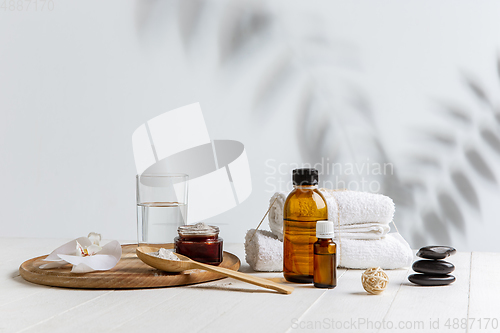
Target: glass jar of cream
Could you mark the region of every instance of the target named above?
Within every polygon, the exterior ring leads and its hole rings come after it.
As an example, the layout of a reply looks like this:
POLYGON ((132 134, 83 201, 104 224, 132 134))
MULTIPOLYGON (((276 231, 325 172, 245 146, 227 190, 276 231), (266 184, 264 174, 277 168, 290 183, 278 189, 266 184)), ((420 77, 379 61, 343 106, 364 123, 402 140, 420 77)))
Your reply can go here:
POLYGON ((186 225, 178 227, 178 236, 174 239, 175 247, 175 252, 186 256, 196 261, 209 264, 216 265, 220 264, 223 259, 223 239, 219 237, 219 228, 216 226, 211 226, 201 222, 194 225, 186 225))

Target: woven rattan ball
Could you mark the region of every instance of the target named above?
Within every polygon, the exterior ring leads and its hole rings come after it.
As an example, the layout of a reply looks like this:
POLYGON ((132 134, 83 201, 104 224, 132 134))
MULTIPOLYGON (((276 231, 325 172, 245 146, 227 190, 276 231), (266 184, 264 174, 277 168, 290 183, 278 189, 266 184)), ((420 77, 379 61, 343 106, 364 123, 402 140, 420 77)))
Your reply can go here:
POLYGON ((368 269, 363 273, 361 278, 362 284, 364 288, 368 293, 376 295, 381 294, 385 290, 388 285, 389 279, 386 273, 379 267, 374 267, 368 269))

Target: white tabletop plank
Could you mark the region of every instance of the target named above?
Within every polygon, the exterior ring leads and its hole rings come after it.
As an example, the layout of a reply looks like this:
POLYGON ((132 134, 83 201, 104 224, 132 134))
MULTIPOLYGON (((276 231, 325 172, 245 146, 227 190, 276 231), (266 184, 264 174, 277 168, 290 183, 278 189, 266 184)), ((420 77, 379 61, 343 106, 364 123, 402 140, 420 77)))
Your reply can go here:
POLYGON ((42 292, 30 295, 29 297, 9 303, 0 307, 0 324, 2 328, 8 332, 17 332, 38 325, 42 322, 60 314, 71 310, 76 307, 80 307, 82 311, 85 309, 84 305, 92 300, 112 292, 113 291, 93 290, 80 290, 57 288, 46 288, 42 292))
POLYGON ((12 238, 1 238, 0 243, 0 306, 2 306, 41 292, 49 288, 33 284, 26 281, 19 275, 19 266, 26 260, 48 253, 58 246, 67 241, 59 239, 34 239, 12 238))
MULTIPOLYGON (((243 288, 227 289, 201 287, 187 288, 181 293, 142 314, 140 318, 132 318, 114 330, 116 332, 124 332, 153 331, 158 330, 158 327, 168 327, 169 331, 176 332, 196 332, 208 322, 228 311, 240 302, 244 302, 258 296, 269 292, 261 289, 257 290, 251 286, 243 288)), ((281 297, 285 295, 275 294, 274 297, 281 297)), ((225 331, 225 329, 219 329, 219 331, 225 331)), ((224 283, 229 283, 227 279, 224 283)))
POLYGON ((110 291, 103 294, 90 290, 90 293, 94 292, 98 296, 65 311, 60 312, 53 316, 30 326, 25 332, 107 332, 128 322, 134 320, 141 322, 142 314, 147 312, 154 308, 162 307, 164 303, 170 304, 171 299, 178 294, 184 292, 183 288, 164 288, 160 289, 147 289, 139 291, 135 290, 122 290, 110 291))
POLYGON ((351 331, 355 332, 362 328, 366 328, 370 321, 381 321, 388 311, 392 303, 395 296, 399 290, 401 283, 405 281, 408 273, 408 269, 401 269, 399 270, 385 270, 389 277, 389 283, 386 290, 381 295, 369 295, 364 289, 361 282, 361 276, 364 270, 348 270, 344 276, 339 280, 336 288, 327 291, 304 315, 293 322, 289 328, 289 332, 314 332, 320 330, 330 330, 351 331))
MULTIPOLYGON (((387 315, 382 319, 387 323, 391 322, 394 328, 390 330, 387 325, 385 329, 380 329, 379 332, 390 332, 402 325, 404 332, 428 332, 432 329, 429 325, 437 325, 435 320, 439 320, 439 331, 448 331, 445 326, 446 322, 449 318, 467 318, 470 265, 470 253, 459 252, 446 260, 455 264, 456 269, 452 274, 456 277, 456 281, 452 285, 431 287, 414 285, 406 280, 401 281, 401 287, 396 295, 387 315)), ((465 332, 465 330, 450 330, 454 332, 465 332)))
MULTIPOLYGON (((469 332, 500 332, 500 262, 500 253, 484 253, 472 252, 471 269, 470 292, 468 323, 469 332)), ((459 322, 461 327, 463 322, 459 322)))
MULTIPOLYGON (((253 330, 265 332, 271 327, 279 332, 286 331, 290 325, 292 319, 301 317, 327 290, 314 288, 312 284, 293 284, 295 291, 290 295, 277 295, 268 293, 256 295, 252 295, 237 303, 229 310, 203 326, 202 329, 214 332, 221 327, 228 326, 223 332, 231 332, 230 328, 234 328, 243 329, 251 326, 253 330), (248 313, 248 315, 241 315, 244 313, 248 313)), ((287 283, 281 272, 272 280, 282 283, 287 283)), ((346 270, 341 270, 338 275, 342 275, 346 270)))
MULTIPOLYGON (((56 288, 36 285, 25 281, 19 276, 18 267, 25 260, 48 253, 68 240, 0 239, 0 332, 74 332, 103 331, 126 332, 152 331, 205 332, 233 332, 238 331, 261 332, 317 332, 319 328, 333 331, 332 323, 343 322, 339 331, 360 332, 390 331, 394 332, 399 330, 369 329, 369 322, 410 322, 414 325, 421 320, 425 325, 423 329, 409 328, 404 332, 466 332, 466 328, 453 328, 453 318, 475 320, 469 332, 499 332, 491 326, 486 330, 484 319, 480 330, 477 320, 482 318, 499 319, 500 315, 500 288, 496 281, 500 270, 500 253, 459 253, 448 259, 456 265, 456 282, 448 287, 420 287, 407 282, 407 276, 412 270, 397 270, 387 271, 390 281, 388 288, 381 296, 368 295, 361 286, 361 270, 339 270, 338 287, 330 290, 314 288, 311 284, 295 284, 296 290, 290 295, 283 295, 232 279, 227 279, 191 286, 136 290, 79 290, 56 288), (429 320, 439 320, 439 329, 431 329, 429 320), (445 326, 447 318, 451 319, 449 327, 445 326), (353 322, 358 325, 349 328, 353 322), (364 324, 360 327, 360 318, 364 324)), ((244 261, 244 249, 242 244, 225 244, 225 250, 237 255, 242 262, 241 271, 285 283, 281 273, 254 273, 244 261)))
POLYGON ((19 275, 17 263, 8 263, 0 266, 0 308, 8 304, 28 297, 41 292, 50 287, 44 287, 27 282, 19 275))

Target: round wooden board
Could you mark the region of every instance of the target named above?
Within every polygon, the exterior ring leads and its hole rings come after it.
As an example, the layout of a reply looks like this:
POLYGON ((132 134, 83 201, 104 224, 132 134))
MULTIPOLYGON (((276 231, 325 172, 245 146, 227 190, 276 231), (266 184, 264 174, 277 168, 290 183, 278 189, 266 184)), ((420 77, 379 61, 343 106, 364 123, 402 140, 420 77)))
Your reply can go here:
MULTIPOLYGON (((219 274, 197 269, 189 270, 178 273, 170 273, 158 270, 144 263, 137 257, 135 253, 137 246, 135 243, 130 245, 122 245, 122 255, 121 259, 113 269, 106 271, 93 272, 81 274, 82 273, 71 273, 71 266, 69 265, 55 269, 39 269, 39 266, 45 263, 42 259, 48 256, 42 256, 25 261, 19 268, 20 275, 26 280, 38 284, 59 287, 86 289, 130 289, 163 287, 187 285, 216 280, 225 278, 219 274)), ((223 257, 223 261, 219 266, 237 271, 240 266, 240 261, 237 256, 224 251, 223 257)), ((173 244, 166 244, 157 247, 173 248, 173 244)))

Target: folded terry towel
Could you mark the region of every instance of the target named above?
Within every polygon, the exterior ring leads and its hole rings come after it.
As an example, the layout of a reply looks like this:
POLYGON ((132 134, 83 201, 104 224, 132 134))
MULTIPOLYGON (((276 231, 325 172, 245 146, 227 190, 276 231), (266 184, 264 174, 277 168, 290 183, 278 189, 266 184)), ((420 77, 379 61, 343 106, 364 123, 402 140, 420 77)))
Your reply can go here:
MULTIPOLYGON (((411 266, 413 258, 413 253, 409 245, 399 233, 391 233, 386 235, 381 239, 375 240, 341 239, 340 254, 340 260, 339 267, 358 269, 365 269, 373 267, 380 267, 383 269, 394 269, 411 266)), ((339 243, 336 239, 337 246, 339 243)))
POLYGON ((363 223, 348 225, 341 225, 339 234, 342 238, 340 239, 380 239, 390 231, 390 227, 388 224, 376 223, 369 222, 367 223, 363 223))
MULTIPOLYGON (((328 206, 328 219, 334 222, 335 232, 340 234, 341 239, 380 239, 391 229, 388 225, 393 219, 395 208, 392 199, 383 195, 364 192, 352 191, 347 190, 343 191, 337 191, 321 188, 320 191, 324 196, 328 206), (340 215, 340 221, 337 220, 340 215)), ((287 194, 281 192, 277 192, 270 198, 270 204, 274 203, 269 212, 268 218, 271 231, 278 236, 278 239, 283 240, 283 210, 287 194)))
MULTIPOLYGON (((341 246, 338 246, 337 259, 338 267, 342 267, 356 269, 366 269, 372 267, 380 267, 383 269, 395 269, 410 266, 413 259, 413 253, 407 242, 397 233, 391 233, 378 240, 368 240, 346 239, 341 240, 341 246)), ((245 240, 246 262, 256 271, 282 271, 283 259, 283 243, 268 231, 258 231, 251 241, 250 239, 254 233, 254 229, 250 229, 247 233, 245 240)), ((338 239, 336 244, 339 245, 338 239)))
POLYGON ((245 236, 245 252, 246 254, 245 259, 254 271, 283 271, 283 243, 277 239, 278 238, 269 231, 259 230, 254 235, 255 229, 250 229, 245 236))

